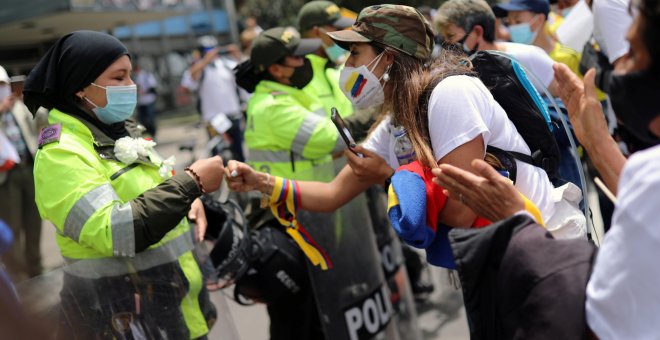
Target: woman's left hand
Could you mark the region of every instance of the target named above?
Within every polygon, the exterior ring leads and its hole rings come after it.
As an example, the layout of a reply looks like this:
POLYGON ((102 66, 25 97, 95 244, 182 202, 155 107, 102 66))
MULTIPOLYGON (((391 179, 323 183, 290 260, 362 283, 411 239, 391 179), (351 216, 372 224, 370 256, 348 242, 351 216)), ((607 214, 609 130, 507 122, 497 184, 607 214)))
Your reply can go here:
POLYGON ((355 146, 352 150, 363 155, 363 157, 358 156, 350 150, 345 150, 344 153, 347 159, 347 161, 356 177, 361 181, 373 184, 381 184, 394 173, 394 169, 391 168, 384 159, 377 154, 361 146, 355 146))
POLYGON ((188 214, 188 219, 195 222, 196 226, 195 235, 195 241, 199 242, 203 241, 207 229, 208 223, 203 204, 200 198, 196 198, 191 205, 191 208, 188 214))

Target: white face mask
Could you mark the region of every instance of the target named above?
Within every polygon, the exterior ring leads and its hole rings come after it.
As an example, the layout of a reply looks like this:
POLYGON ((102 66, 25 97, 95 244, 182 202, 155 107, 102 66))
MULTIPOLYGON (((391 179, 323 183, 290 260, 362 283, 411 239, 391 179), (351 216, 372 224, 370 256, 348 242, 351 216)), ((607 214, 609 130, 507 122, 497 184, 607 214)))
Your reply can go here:
POLYGON ((356 108, 361 109, 383 104, 384 102, 384 92, 383 87, 379 81, 385 77, 385 81, 390 77, 386 77, 387 71, 378 79, 372 72, 378 64, 384 54, 384 52, 376 57, 369 65, 363 65, 359 67, 351 67, 345 66, 340 73, 339 84, 342 91, 345 95, 353 104, 356 108), (369 68, 370 67, 373 63, 373 67, 369 68))

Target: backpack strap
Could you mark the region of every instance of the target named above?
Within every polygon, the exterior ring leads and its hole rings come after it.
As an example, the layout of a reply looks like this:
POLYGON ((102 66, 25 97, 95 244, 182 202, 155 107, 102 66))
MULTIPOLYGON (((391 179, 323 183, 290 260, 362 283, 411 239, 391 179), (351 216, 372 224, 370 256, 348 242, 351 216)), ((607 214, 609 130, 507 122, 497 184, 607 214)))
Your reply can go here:
POLYGON ((504 153, 509 155, 517 160, 531 165, 543 169, 551 179, 556 176, 552 169, 552 163, 550 159, 544 156, 543 152, 540 150, 536 150, 530 155, 524 154, 519 152, 503 150, 492 145, 488 145, 486 151, 495 154, 500 153, 504 153))

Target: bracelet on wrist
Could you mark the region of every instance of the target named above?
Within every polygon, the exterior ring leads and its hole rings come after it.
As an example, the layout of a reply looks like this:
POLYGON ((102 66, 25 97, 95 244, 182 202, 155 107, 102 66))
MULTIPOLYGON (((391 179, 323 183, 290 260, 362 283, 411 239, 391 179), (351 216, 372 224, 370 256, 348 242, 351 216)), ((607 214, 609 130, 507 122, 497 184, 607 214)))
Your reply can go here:
POLYGON ((200 177, 194 170, 189 167, 187 167, 183 170, 189 172, 193 177, 193 178, 198 186, 202 194, 205 194, 206 192, 203 186, 203 184, 200 177))

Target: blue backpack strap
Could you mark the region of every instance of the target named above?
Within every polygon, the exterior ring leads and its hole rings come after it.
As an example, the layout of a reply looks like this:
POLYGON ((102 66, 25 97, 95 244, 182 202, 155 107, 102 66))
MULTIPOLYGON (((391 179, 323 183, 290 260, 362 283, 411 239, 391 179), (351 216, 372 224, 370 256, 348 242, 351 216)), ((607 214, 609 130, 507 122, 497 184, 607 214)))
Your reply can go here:
POLYGON ((552 123, 548 109, 546 105, 541 96, 534 86, 532 85, 525 72, 517 61, 511 58, 512 66, 515 73, 520 82, 529 94, 533 100, 535 104, 543 116, 549 129, 552 133, 554 131, 554 127, 552 123))

